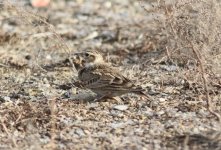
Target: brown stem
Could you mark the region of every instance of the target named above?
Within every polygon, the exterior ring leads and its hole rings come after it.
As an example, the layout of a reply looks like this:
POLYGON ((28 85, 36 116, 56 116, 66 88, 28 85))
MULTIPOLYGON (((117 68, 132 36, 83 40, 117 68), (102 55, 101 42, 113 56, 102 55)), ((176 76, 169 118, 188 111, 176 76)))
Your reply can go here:
POLYGON ((200 68, 203 81, 204 87, 204 88, 206 95, 207 108, 210 113, 216 117, 218 117, 216 118, 220 121, 218 122, 221 122, 221 116, 219 114, 214 111, 213 110, 211 106, 212 106, 211 101, 209 94, 208 87, 208 83, 205 75, 205 71, 203 62, 201 58, 200 57, 199 51, 196 49, 191 41, 189 41, 190 45, 191 48, 193 52, 196 56, 197 59, 199 63, 200 68))

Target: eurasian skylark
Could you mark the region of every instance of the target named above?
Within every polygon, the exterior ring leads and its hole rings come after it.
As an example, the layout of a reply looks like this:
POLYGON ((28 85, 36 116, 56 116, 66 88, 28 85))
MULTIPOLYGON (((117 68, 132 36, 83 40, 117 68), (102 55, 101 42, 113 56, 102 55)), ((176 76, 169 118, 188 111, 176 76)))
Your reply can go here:
POLYGON ((133 82, 122 74, 119 70, 113 67, 109 64, 105 62, 101 54, 97 51, 87 51, 83 52, 74 54, 73 63, 78 72, 78 77, 81 82, 83 86, 91 90, 97 94, 97 99, 94 101, 106 98, 110 98, 122 95, 128 93, 133 93, 141 95, 147 98, 149 97, 147 95, 142 92, 145 90, 138 86, 135 86, 133 82))

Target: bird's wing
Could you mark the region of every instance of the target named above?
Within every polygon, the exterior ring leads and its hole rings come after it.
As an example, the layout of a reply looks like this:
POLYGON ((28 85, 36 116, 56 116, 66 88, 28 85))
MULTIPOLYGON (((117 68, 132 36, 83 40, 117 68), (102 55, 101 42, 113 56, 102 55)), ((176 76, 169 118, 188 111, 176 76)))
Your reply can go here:
POLYGON ((94 67, 86 68, 85 69, 81 71, 79 76, 81 81, 83 81, 86 87, 93 89, 100 88, 105 88, 106 91, 107 89, 114 90, 130 90, 134 85, 131 80, 130 80, 122 75, 119 71, 112 67, 107 65, 102 65, 94 67))

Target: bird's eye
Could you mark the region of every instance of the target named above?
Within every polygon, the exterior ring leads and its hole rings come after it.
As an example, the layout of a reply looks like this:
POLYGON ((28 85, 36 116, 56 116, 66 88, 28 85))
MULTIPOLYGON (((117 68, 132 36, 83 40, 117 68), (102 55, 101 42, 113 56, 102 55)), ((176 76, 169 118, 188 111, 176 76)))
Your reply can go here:
POLYGON ((89 54, 87 53, 84 54, 86 55, 84 56, 89 57, 89 54))
POLYGON ((77 54, 75 58, 79 60, 80 58, 77 54))
POLYGON ((87 62, 84 60, 82 60, 81 63, 83 63, 83 64, 87 62))
POLYGON ((69 58, 74 61, 75 60, 79 60, 79 56, 78 55, 74 55, 71 57, 69 58))

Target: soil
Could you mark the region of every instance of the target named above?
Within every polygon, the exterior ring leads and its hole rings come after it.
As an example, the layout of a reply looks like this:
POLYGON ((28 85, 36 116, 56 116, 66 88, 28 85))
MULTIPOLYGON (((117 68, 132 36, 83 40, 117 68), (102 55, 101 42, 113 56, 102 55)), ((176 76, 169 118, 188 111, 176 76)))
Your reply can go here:
MULTIPOLYGON (((27 3, 13 1, 9 4, 0 4, 0 73, 0 149, 112 149, 221 149, 221 133, 220 124, 216 117, 207 110, 206 95, 203 84, 199 82, 201 75, 193 65, 178 65, 167 60, 165 37, 160 34, 159 25, 155 19, 158 14, 148 13, 141 6, 140 1, 124 0, 114 0, 110 1, 98 0, 90 1, 84 0, 52 1, 48 8, 33 8, 27 3), (120 69, 123 73, 137 84, 142 86, 151 99, 146 99, 130 93, 116 99, 109 99, 104 102, 93 102, 94 94, 88 90, 77 87, 73 84, 77 79, 77 72, 67 60, 74 53, 87 49, 96 49, 103 53, 106 60, 120 69)), ((209 75, 213 79, 209 86, 209 95, 212 101, 214 112, 221 112, 221 82, 218 75, 209 75)), ((147 4, 147 8, 152 6, 147 4)))

